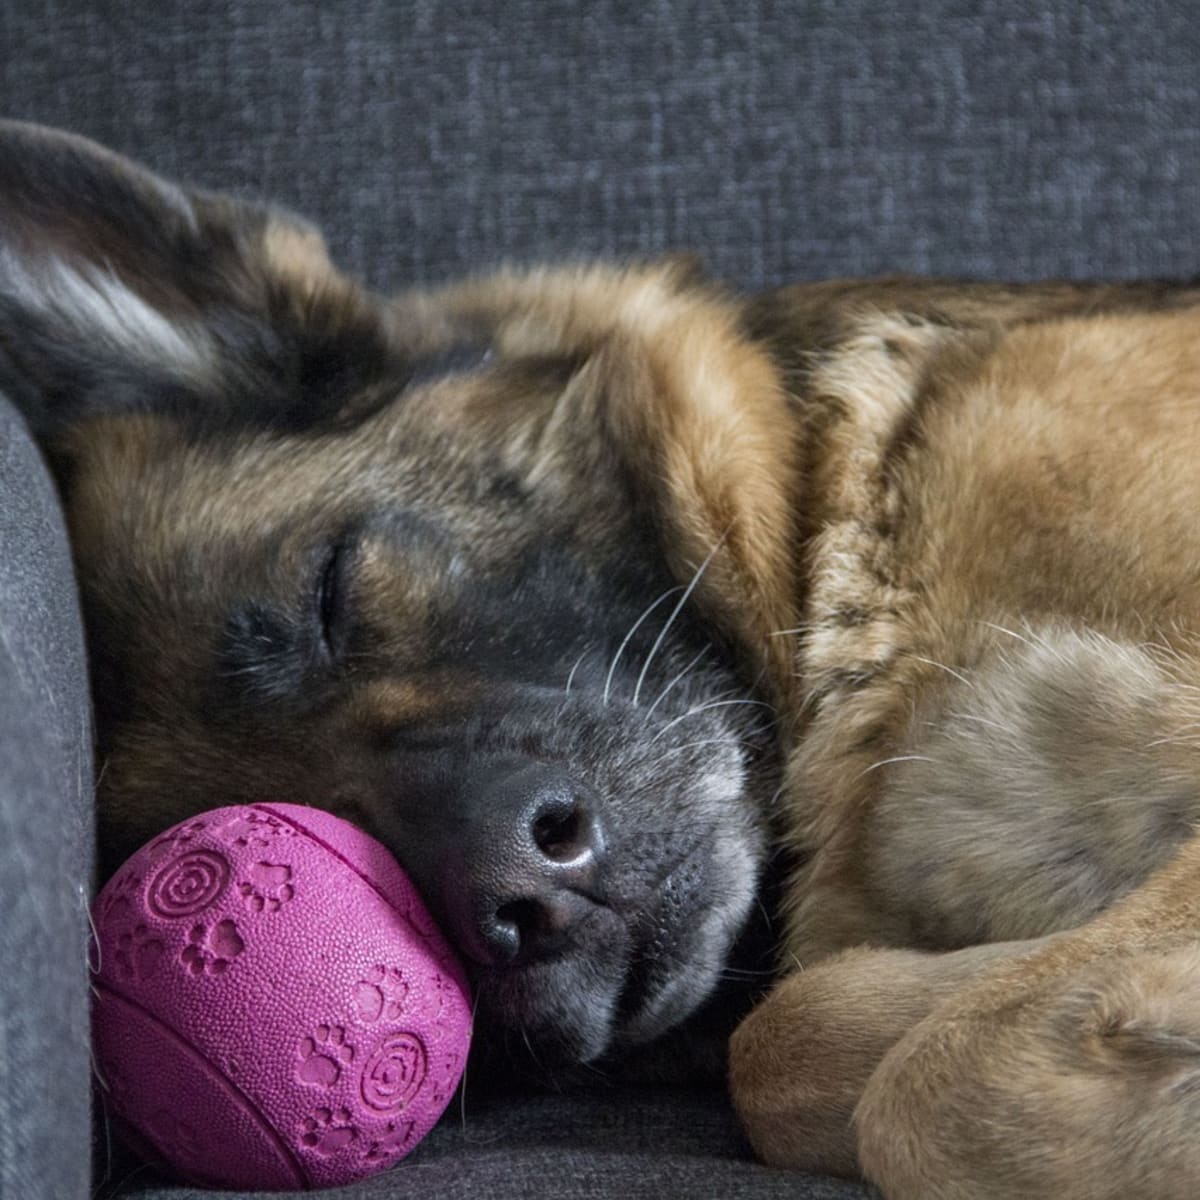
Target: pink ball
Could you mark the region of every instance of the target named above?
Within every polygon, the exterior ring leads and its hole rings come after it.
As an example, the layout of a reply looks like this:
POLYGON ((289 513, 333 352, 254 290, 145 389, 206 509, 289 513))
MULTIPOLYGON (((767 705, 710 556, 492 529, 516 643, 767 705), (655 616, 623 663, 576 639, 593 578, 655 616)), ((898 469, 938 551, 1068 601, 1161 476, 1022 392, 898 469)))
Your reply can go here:
POLYGON ((470 1038, 471 1010, 463 972, 407 877, 383 845, 340 818, 308 807, 271 803, 215 809, 177 826, 138 851, 102 890, 93 908, 99 948, 93 1019, 97 1066, 109 1108, 169 1164, 194 1183, 234 1188, 291 1189, 341 1185, 393 1165, 414 1147, 444 1111, 463 1071, 470 1038))

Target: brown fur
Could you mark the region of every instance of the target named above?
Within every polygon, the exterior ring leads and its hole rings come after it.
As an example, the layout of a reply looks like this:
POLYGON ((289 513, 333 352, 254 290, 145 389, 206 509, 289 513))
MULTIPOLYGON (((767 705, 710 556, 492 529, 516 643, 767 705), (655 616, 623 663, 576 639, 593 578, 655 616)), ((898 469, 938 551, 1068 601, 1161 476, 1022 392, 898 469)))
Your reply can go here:
MULTIPOLYGON (((1196 657, 1200 415, 1200 322, 1193 292, 1155 287, 1008 289, 892 282, 797 289, 758 301, 746 319, 772 342, 790 387, 792 433, 753 401, 771 389, 721 348, 697 363, 696 345, 675 333, 677 300, 634 276, 533 275, 406 301, 482 328, 504 352, 587 351, 618 327, 678 364, 689 405, 682 459, 666 458, 665 496, 711 537, 734 495, 768 529, 799 529, 800 580, 783 554, 741 558, 711 600, 725 622, 755 618, 791 742, 785 810, 790 844, 803 861, 789 892, 790 926, 782 957, 797 968, 734 1037, 731 1062, 733 1093, 758 1152, 775 1163, 869 1175, 892 1197, 1192 1195, 1200 1166, 1187 1138, 1199 1030, 1188 987, 1200 971, 1195 926, 1191 826, 1200 816, 1196 657), (701 423, 730 404, 756 472, 701 423), (770 443, 794 448, 806 472, 761 453, 770 443), (1047 834, 1025 827, 1036 804, 1047 834), (794 496, 792 514, 781 516, 777 496, 794 496), (791 601, 800 614, 795 626, 780 622, 791 601)), ((672 372, 659 367, 658 433, 671 425, 672 372)), ((708 321, 701 298, 687 320, 708 321)))
POLYGON ((1184 1131, 1193 1117, 1196 850, 1190 835, 1197 817, 1196 513, 1200 320, 1194 312, 1106 312, 1111 296, 1079 294, 1078 313, 1064 312, 1056 289, 1042 314, 1000 300, 988 318, 968 293, 965 318, 931 321, 926 304, 855 316, 807 369, 800 385, 822 448, 812 454, 806 616, 796 636, 797 664, 808 688, 805 721, 790 764, 792 840, 807 856, 793 884, 786 959, 798 967, 733 1039, 733 1091, 758 1151, 772 1162, 865 1172, 891 1197, 1194 1195, 1200 1164, 1184 1131), (933 956, 880 948, 811 967, 840 948, 861 944, 946 950, 982 942, 981 948, 933 956))
MULTIPOLYGON (((999 289, 895 283, 800 288, 758 301, 747 319, 773 343, 790 386, 802 473, 794 492, 802 565, 797 624, 761 631, 794 647, 790 673, 772 691, 793 701, 786 812, 791 846, 803 858, 789 894, 791 922, 782 957, 797 968, 733 1038, 733 1094, 758 1152, 777 1164, 869 1175, 890 1197, 1191 1196, 1200 1174, 1188 1130, 1200 1032, 1191 994, 1200 973, 1192 825, 1200 816, 1196 647, 1200 429, 1200 322, 1193 292, 1169 289, 999 289)), ((583 350, 623 309, 622 297, 594 289, 601 313, 575 328, 582 302, 534 275, 534 305, 512 283, 451 295, 450 310, 494 305, 504 346, 504 318, 542 302, 558 344, 583 350)), ((703 510, 743 480, 733 459, 729 478, 684 501, 703 510)), ((649 335, 658 325, 640 303, 623 301, 649 335)))
POLYGON ((592 371, 607 422, 622 442, 639 453, 638 477, 656 484, 647 498, 670 531, 665 540, 676 574, 686 579, 697 562, 714 555, 695 599, 734 627, 753 662, 765 669, 772 695, 785 703, 795 689, 787 649, 768 636, 793 618, 797 593, 793 502, 798 488, 796 427, 778 373, 767 354, 739 331, 737 306, 690 283, 686 263, 624 272, 601 268, 509 274, 395 301, 394 320, 423 351, 471 338, 492 343, 498 353, 516 358, 540 355, 593 355, 592 371))
MULTIPOLYGON (((811 284, 748 299, 714 290, 684 264, 519 271, 378 303, 333 270, 318 235, 288 218, 170 189, 69 139, 0 126, 0 192, 13 216, 0 340, 61 468, 99 672, 102 830, 111 856, 208 801, 214 771, 239 795, 306 794, 387 834, 395 811, 390 740, 429 726, 467 726, 495 688, 494 667, 442 654, 446 614, 473 613, 488 590, 502 589, 511 565, 564 546, 591 603, 627 559, 656 581, 685 597, 727 662, 695 695, 716 707, 732 681, 773 707, 784 782, 770 811, 774 758, 760 728, 713 726, 679 791, 674 766, 638 762, 649 800, 630 842, 686 840, 699 818, 735 903, 721 917, 743 921, 769 824, 793 859, 779 958, 785 977, 732 1038, 732 1094, 757 1152, 771 1163, 871 1177, 890 1199, 1193 1196, 1200 1181, 1193 1131, 1200 1092, 1200 642, 1200 292, 1179 285, 1001 286, 895 280, 811 284), (356 542, 354 596, 373 640, 356 649, 340 691, 291 644, 303 635, 283 621, 317 546, 384 495, 421 528, 404 551, 375 531, 356 542), (155 387, 185 390, 191 410, 79 408, 87 368, 66 352, 87 319, 123 384, 144 382, 146 341, 159 356, 155 387), (400 365, 468 343, 492 347, 491 365, 400 393, 400 365), (59 185, 79 170, 112 191, 98 225, 71 211, 59 185), (194 405, 249 397, 281 389, 259 428, 222 408, 198 437, 194 405), (98 245, 117 266, 98 283, 74 262, 98 245), (734 780, 738 795, 691 811, 691 793, 734 780), (220 638, 233 642, 231 681, 212 675, 220 638), (227 355, 247 324, 274 335, 227 355), (162 234, 151 254, 129 232, 149 223, 162 234)), ((608 709, 610 664, 601 718, 584 729, 601 773, 648 725, 636 671, 631 706, 608 709)), ((568 609, 540 696, 570 694, 590 613, 568 609)), ((569 1041, 579 987, 561 987, 552 1032, 569 1041)), ((541 651, 550 632, 511 645, 491 629, 508 662, 541 651)), ((582 1061, 608 1044, 599 1036, 569 1048, 582 1061)), ((650 1017, 628 1035, 634 1044, 662 1031, 650 1017)), ((529 1003, 525 981, 502 1000, 529 1003)))

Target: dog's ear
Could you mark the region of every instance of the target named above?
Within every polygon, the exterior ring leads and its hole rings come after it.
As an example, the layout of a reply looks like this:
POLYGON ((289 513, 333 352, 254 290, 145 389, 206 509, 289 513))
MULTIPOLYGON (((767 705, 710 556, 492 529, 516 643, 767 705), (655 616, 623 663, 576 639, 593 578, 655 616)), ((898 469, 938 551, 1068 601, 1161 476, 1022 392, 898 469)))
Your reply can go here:
POLYGON ((675 259, 625 270, 602 267, 505 273, 440 290, 398 297, 393 308, 397 339, 406 340, 415 356, 465 342, 488 342, 500 358, 561 359, 579 364, 553 419, 559 429, 579 428, 588 438, 599 432, 621 459, 643 505, 654 515, 669 564, 700 607, 767 671, 768 688, 785 702, 796 685, 788 638, 773 635, 796 626, 800 599, 798 581, 799 430, 778 371, 763 348, 743 334, 738 304, 703 282, 692 259, 675 259))
POLYGON ((18 402, 39 434, 50 434, 86 416, 115 412, 168 412, 217 424, 249 422, 293 429, 353 417, 356 407, 374 402, 372 392, 404 370, 373 301, 331 267, 318 233, 288 215, 228 198, 178 187, 80 137, 25 124, 0 121, 0 388, 18 402))

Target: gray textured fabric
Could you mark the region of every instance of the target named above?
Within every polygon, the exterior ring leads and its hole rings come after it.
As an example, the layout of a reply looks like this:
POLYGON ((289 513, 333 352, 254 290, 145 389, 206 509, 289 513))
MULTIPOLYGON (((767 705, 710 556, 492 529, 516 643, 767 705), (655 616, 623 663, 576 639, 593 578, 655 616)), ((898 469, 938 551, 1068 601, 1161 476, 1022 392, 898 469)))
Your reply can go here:
POLYGON ((0 396, 0 1045, 0 1196, 31 1199, 87 1196, 90 1074, 87 1019, 86 906, 91 872, 90 725, 80 628, 67 547, 53 491, 41 461, 14 412, 0 396))
MULTIPOLYGON (((469 1103, 464 1114, 452 1110, 409 1159, 393 1169, 355 1186, 328 1191, 329 1200, 400 1200, 430 1196, 442 1200, 661 1200, 676 1197, 698 1200, 727 1196, 774 1200, 879 1200, 876 1191, 846 1181, 803 1177, 745 1162, 746 1152, 726 1103, 717 1094, 687 1091, 617 1091, 568 1096, 542 1096, 485 1105, 469 1103)), ((131 1200, 230 1200, 224 1194, 169 1187, 143 1172, 124 1183, 118 1194, 131 1200)), ((253 1200, 269 1200, 263 1192, 253 1200)))
MULTIPOLYGON (((143 4, 0 0, 0 113, 67 127, 93 136, 184 180, 280 199, 324 226, 339 261, 380 290, 483 268, 503 260, 698 249, 715 273, 743 285, 893 270, 1014 278, 1192 274, 1200 186, 1199 26, 1191 0, 1046 4, 1044 0, 842 0, 724 5, 614 0, 473 2, 166 0, 143 4)), ((0 980, 0 1182, 19 1197, 78 1195, 86 1154, 80 911, 75 885, 86 877, 76 771, 84 772, 78 638, 60 537, 46 509, 25 500, 46 487, 7 418, 0 437, 0 949, 7 958, 0 980)), ((801 1182, 745 1162, 720 1098, 600 1098, 528 1099, 505 1111, 477 1114, 464 1133, 445 1123, 409 1165, 349 1193, 361 1197, 848 1196, 850 1185, 801 1182)), ((117 1172, 125 1194, 184 1199, 188 1192, 117 1172)))
POLYGON ((1044 0, 822 0, 712 4, 658 0, 498 0, 260 4, 242 0, 83 4, 57 0, 0 0, 0 111, 78 129, 185 178, 277 196, 326 226, 340 261, 380 288, 475 269, 501 259, 695 248, 717 273, 743 284, 895 269, 1005 277, 1177 274, 1193 272, 1200 193, 1200 113, 1196 84, 1200 29, 1191 0, 1099 0, 1049 4, 1044 0))

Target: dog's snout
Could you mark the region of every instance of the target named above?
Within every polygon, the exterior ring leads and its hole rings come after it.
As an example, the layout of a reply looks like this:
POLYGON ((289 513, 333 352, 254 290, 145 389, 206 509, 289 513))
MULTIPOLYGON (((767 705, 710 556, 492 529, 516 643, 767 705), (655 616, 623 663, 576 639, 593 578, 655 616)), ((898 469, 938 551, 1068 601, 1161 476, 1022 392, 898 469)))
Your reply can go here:
POLYGON ((543 960, 569 950, 576 924, 603 898, 601 879, 606 839, 596 797, 568 772, 554 765, 529 764, 481 776, 475 784, 465 866, 466 903, 454 906, 467 927, 458 930, 464 950, 491 966, 543 960))

